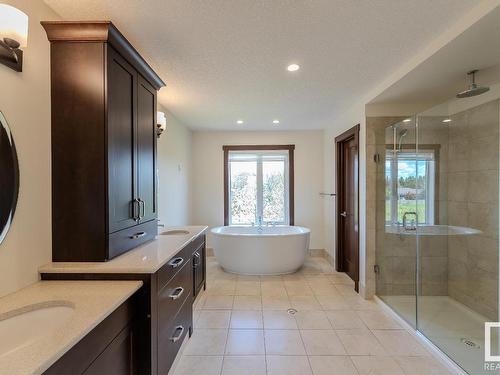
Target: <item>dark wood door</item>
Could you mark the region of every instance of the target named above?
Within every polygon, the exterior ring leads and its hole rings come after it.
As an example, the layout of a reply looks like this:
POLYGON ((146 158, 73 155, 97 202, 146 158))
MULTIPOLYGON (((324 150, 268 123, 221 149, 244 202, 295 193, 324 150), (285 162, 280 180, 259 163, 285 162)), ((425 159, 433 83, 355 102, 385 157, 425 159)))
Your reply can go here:
POLYGON ((137 159, 138 173, 137 177, 138 185, 138 196, 140 207, 140 219, 142 222, 152 220, 157 217, 156 177, 156 145, 157 141, 156 130, 156 90, 145 80, 140 75, 138 80, 137 131, 137 159))
POLYGON ((337 266, 337 270, 348 274, 355 282, 355 288, 358 292, 359 272, 359 231, 358 208, 359 185, 358 178, 359 174, 358 127, 356 127, 336 138, 337 154, 337 266))
POLYGON ((135 225, 138 207, 134 204, 137 188, 135 176, 136 164, 134 156, 136 144, 135 138, 137 99, 137 74, 134 68, 130 65, 112 48, 108 46, 108 58, 107 73, 108 77, 107 88, 107 96, 108 102, 107 117, 108 167, 109 233, 111 233, 135 225))
POLYGON ((193 294, 195 298, 203 287, 205 282, 206 274, 205 276, 206 268, 206 255, 205 244, 201 245, 193 254, 193 261, 192 259, 193 267, 193 294))

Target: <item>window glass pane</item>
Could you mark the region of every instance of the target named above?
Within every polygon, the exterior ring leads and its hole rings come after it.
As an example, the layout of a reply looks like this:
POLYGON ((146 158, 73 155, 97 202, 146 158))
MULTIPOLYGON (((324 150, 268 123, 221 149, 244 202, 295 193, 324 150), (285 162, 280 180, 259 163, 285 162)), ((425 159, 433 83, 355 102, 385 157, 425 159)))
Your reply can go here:
POLYGON ((268 222, 285 223, 286 219, 285 204, 285 187, 286 183, 285 176, 285 160, 280 161, 263 161, 262 165, 263 181, 263 221, 268 222))
POLYGON ((229 165, 230 171, 230 203, 231 211, 230 215, 231 219, 230 223, 236 225, 250 224, 256 222, 257 210, 257 161, 231 161, 229 165))

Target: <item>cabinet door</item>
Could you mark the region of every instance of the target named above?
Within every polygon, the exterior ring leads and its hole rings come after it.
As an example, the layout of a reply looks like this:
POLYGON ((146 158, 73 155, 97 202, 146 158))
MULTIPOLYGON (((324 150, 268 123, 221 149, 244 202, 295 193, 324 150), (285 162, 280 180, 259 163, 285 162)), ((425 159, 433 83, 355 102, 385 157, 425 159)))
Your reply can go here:
POLYGON ((205 281, 206 264, 205 261, 205 246, 204 244, 198 248, 193 254, 193 294, 195 298, 204 285, 205 281))
POLYGON ((137 106, 137 164, 138 168, 137 175, 138 194, 137 196, 140 201, 140 219, 142 222, 156 219, 157 215, 156 174, 156 145, 157 141, 156 132, 156 90, 145 80, 140 76, 138 77, 137 106))
POLYGON ((134 68, 127 63, 112 47, 108 46, 107 73, 107 100, 108 104, 107 113, 108 170, 108 200, 109 234, 136 224, 135 217, 137 208, 134 204, 137 186, 134 178, 136 167, 134 156, 135 152, 135 137, 137 78, 137 74, 134 68))

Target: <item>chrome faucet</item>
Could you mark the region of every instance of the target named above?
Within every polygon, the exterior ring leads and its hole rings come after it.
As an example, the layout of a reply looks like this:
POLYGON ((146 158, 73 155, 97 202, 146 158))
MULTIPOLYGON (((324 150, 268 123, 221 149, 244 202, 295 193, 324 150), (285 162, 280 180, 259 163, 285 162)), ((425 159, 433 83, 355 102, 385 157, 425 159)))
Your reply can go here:
POLYGON ((403 215, 403 229, 407 231, 413 231, 417 230, 417 222, 418 216, 416 212, 405 212, 403 215), (410 224, 408 224, 407 215, 413 215, 416 217, 411 220, 410 224))

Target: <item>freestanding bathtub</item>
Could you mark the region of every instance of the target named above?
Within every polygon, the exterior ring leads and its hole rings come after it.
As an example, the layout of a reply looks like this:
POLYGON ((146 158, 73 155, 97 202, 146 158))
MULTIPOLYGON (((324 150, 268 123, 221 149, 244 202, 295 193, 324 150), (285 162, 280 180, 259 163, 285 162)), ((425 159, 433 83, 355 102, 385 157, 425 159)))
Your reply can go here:
POLYGON ((234 273, 250 275, 274 275, 292 273, 296 271, 304 264, 309 246, 310 229, 297 226, 253 227, 225 226, 212 228, 214 254, 217 260, 224 270, 234 273))

